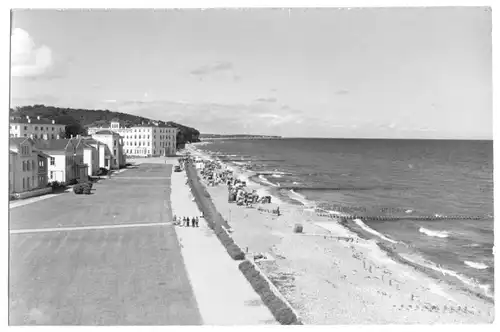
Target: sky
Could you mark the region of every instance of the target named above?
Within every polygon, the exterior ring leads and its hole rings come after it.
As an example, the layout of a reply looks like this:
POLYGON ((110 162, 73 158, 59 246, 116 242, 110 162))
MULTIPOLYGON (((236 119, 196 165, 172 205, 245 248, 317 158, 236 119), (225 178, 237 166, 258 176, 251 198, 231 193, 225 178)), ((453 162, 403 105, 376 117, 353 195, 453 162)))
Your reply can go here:
POLYGON ((12 15, 11 50, 11 107, 36 104, 117 111, 168 121, 173 121, 197 128, 202 133, 279 135, 290 137, 410 138, 492 139, 492 75, 491 10, 479 7, 422 8, 295 9, 127 10, 15 10, 12 15))

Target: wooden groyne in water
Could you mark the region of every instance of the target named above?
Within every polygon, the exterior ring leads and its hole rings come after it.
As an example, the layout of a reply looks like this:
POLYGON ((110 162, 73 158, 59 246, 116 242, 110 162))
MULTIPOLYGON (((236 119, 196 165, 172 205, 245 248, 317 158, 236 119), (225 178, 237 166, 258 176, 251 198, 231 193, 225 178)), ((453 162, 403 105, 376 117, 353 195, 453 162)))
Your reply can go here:
POLYGON ((333 187, 329 186, 321 187, 316 187, 296 186, 280 186, 279 189, 288 190, 299 191, 303 190, 314 191, 350 191, 373 190, 405 190, 410 188, 405 187, 391 186, 390 187, 384 186, 380 186, 358 187, 333 187))
POLYGON ((475 216, 457 215, 447 216, 443 215, 435 216, 364 216, 348 215, 342 216, 334 214, 324 213, 315 213, 319 216, 339 219, 344 218, 342 219, 352 220, 356 219, 376 221, 391 221, 410 220, 425 221, 448 220, 481 220, 491 218, 491 216, 475 216))

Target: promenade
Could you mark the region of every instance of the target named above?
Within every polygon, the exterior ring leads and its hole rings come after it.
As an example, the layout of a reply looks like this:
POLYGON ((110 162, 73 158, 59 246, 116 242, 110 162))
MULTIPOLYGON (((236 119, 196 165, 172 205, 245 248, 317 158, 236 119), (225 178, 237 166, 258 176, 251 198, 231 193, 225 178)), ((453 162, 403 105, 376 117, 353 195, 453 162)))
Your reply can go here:
POLYGON ((171 165, 145 163, 95 184, 92 195, 75 195, 71 192, 10 209, 10 234, 9 325, 194 325, 203 324, 187 274, 174 228, 171 224, 170 201, 170 185, 171 165))

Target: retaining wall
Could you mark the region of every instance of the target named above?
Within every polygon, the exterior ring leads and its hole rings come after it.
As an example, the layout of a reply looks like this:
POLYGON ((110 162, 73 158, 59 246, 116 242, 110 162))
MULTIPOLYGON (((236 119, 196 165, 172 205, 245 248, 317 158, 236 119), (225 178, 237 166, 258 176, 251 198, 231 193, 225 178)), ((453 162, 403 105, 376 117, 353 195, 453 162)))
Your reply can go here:
POLYGON ((209 194, 201 182, 195 169, 192 165, 186 165, 186 172, 189 185, 199 209, 202 213, 208 225, 215 233, 217 237, 226 249, 230 256, 235 260, 242 260, 245 258, 245 254, 241 248, 237 245, 226 230, 229 226, 227 222, 217 210, 209 194))
POLYGON ((242 272, 254 289, 259 295, 265 304, 270 310, 273 315, 278 322, 283 325, 303 325, 297 313, 279 291, 276 287, 253 261, 248 259, 239 264, 240 271, 242 272))

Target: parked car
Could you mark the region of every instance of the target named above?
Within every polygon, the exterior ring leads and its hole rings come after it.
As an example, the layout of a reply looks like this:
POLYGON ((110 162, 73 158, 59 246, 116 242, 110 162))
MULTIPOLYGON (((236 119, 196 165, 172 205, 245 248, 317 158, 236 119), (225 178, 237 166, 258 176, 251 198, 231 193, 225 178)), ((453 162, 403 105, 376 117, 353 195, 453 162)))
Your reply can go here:
POLYGON ((178 165, 176 165, 174 169, 175 172, 181 172, 181 167, 178 165))

